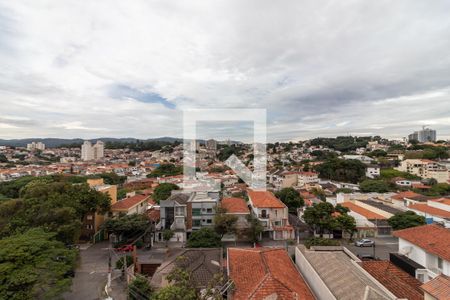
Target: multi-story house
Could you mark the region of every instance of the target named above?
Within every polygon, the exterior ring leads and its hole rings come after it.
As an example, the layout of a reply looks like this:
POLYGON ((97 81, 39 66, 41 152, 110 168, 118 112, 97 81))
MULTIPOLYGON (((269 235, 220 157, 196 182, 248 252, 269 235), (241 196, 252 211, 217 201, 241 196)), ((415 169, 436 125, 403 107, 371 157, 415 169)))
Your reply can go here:
POLYGON ((134 194, 135 195, 130 195, 123 199, 114 203, 111 207, 111 211, 114 216, 121 214, 131 215, 132 214, 142 214, 146 212, 148 207, 149 200, 151 200, 149 194, 134 194))
POLYGON ((414 175, 427 179, 433 178, 437 180, 437 182, 442 183, 447 183, 449 179, 449 172, 446 167, 434 161, 426 159, 406 159, 400 163, 400 167, 394 168, 403 172, 407 172, 414 175))
POLYGON ((286 205, 278 199, 270 191, 256 191, 249 189, 247 192, 249 199, 248 205, 250 205, 251 213, 260 221, 264 228, 264 234, 275 240, 293 239, 295 236, 293 227, 288 223, 288 209, 286 205))
POLYGON ((213 221, 219 199, 219 192, 192 192, 174 191, 172 195, 166 200, 160 202, 160 222, 156 228, 160 230, 169 229, 173 230, 175 234, 172 240, 182 242, 186 241, 192 231, 198 230, 204 227, 210 227, 214 225, 213 221))
POLYGON ((318 173, 307 171, 301 171, 303 172, 298 172, 298 186, 301 187, 308 184, 314 184, 319 182, 319 180, 318 173))
POLYGON ((399 254, 403 255, 415 262, 414 266, 409 264, 415 268, 415 277, 422 282, 426 282, 441 274, 448 276, 450 275, 450 229, 440 225, 435 224, 431 224, 394 231, 393 235, 398 237, 399 245, 399 254))

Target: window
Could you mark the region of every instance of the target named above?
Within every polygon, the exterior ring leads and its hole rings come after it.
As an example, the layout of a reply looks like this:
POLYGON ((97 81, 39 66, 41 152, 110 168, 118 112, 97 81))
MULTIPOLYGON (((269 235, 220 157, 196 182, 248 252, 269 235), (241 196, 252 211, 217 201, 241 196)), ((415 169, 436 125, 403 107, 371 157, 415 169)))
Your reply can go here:
POLYGON ((193 220, 193 225, 194 227, 198 227, 201 226, 201 221, 199 220, 193 220))
POLYGON ((200 216, 201 214, 201 209, 199 208, 193 208, 192 211, 192 215, 195 216, 200 216))
POLYGON ((206 222, 207 220, 207 224, 212 224, 212 219, 207 219, 206 222))
POLYGON ((442 270, 443 268, 443 262, 442 258, 438 257, 437 262, 438 260, 437 265, 438 263, 438 269, 442 270))
POLYGON ((213 212, 212 208, 208 208, 207 211, 207 213, 212 213, 213 212))
POLYGON ((93 218, 93 216, 91 215, 87 215, 86 219, 87 217, 87 220, 92 220, 93 218))
POLYGON ((93 229, 93 225, 86 225, 86 228, 89 229, 93 229))

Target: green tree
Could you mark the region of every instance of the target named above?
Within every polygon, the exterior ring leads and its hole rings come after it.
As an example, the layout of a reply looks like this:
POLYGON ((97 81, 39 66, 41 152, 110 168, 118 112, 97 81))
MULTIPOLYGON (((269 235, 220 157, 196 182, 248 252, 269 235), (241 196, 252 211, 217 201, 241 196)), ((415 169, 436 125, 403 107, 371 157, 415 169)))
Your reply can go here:
POLYGON ((407 228, 414 227, 422 225, 425 225, 426 223, 425 217, 417 215, 414 211, 408 211, 406 212, 396 214, 390 218, 388 220, 389 225, 395 230, 405 229, 407 228))
POLYGON ((146 216, 139 214, 133 214, 129 215, 122 215, 108 219, 102 224, 102 228, 115 235, 120 238, 125 239, 139 235, 146 231, 149 227, 150 223, 146 216))
POLYGON ((335 210, 332 204, 325 202, 321 202, 323 203, 316 204, 310 207, 306 208, 303 217, 304 221, 315 231, 313 232, 319 232, 321 238, 326 230, 331 230, 334 228, 335 224, 333 219, 332 214, 335 210))
POLYGON ((154 291, 148 280, 145 276, 138 274, 137 275, 133 281, 132 280, 128 286, 128 299, 133 300, 148 300, 153 299, 152 294, 153 296, 154 291))
POLYGON ((214 227, 215 231, 219 234, 221 238, 227 233, 231 234, 236 232, 236 224, 238 220, 238 217, 234 215, 226 214, 226 209, 219 207, 218 207, 216 211, 216 215, 214 217, 214 227))
POLYGON ((297 209, 303 206, 304 206, 304 201, 302 197, 300 195, 298 191, 291 187, 287 187, 289 188, 284 188, 277 192, 276 192, 275 196, 281 200, 288 208, 289 212, 292 213, 297 214, 297 209))
POLYGON ((359 185, 362 192, 367 192, 365 193, 371 192, 384 193, 389 191, 390 189, 389 185, 386 181, 382 180, 372 180, 368 179, 363 181, 359 185))
POLYGON ((163 238, 166 243, 166 247, 168 246, 168 242, 174 235, 174 231, 169 229, 165 229, 163 232, 163 238))
POLYGON ((351 216, 347 214, 342 214, 335 218, 335 220, 338 228, 349 234, 350 236, 349 240, 352 240, 353 236, 353 235, 356 231, 356 223, 355 219, 351 216))
POLYGON ((187 242, 187 247, 192 248, 213 248, 220 247, 222 246, 221 242, 221 238, 212 228, 204 227, 199 230, 192 232, 187 242))
POLYGON ((152 196, 155 201, 159 204, 160 201, 165 200, 170 197, 172 191, 175 190, 179 190, 179 186, 176 185, 171 183, 162 183, 156 187, 152 196))
POLYGON ((74 268, 76 255, 76 251, 67 249, 63 243, 55 240, 55 234, 46 232, 43 229, 31 229, 23 233, 0 239, 0 299, 15 299, 19 300, 28 299, 51 299, 58 298, 61 294, 69 289, 71 284, 71 279, 68 275, 74 268))
POLYGON ((323 163, 317 166, 315 170, 319 172, 321 178, 326 178, 339 181, 346 182, 357 183, 365 174, 365 164, 358 160, 348 159, 350 160, 338 159, 328 159, 323 163))
POLYGON ((260 221, 254 216, 250 214, 249 216, 248 214, 247 220, 249 224, 249 228, 248 229, 247 234, 249 238, 250 242, 255 243, 259 241, 260 235, 263 232, 264 228, 260 221))
MULTIPOLYGON (((127 255, 125 256, 126 266, 128 267, 133 264, 133 257, 131 255, 127 255)), ((121 258, 117 260, 115 265, 116 269, 117 269, 121 270, 123 267, 123 257, 121 257, 121 258)))

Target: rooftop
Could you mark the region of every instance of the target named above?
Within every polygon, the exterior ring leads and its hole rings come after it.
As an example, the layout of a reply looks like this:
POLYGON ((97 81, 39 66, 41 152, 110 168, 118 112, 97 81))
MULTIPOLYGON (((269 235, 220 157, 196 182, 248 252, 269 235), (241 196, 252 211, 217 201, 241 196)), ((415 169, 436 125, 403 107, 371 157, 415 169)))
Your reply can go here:
POLYGON ((389 261, 364 261, 360 263, 362 267, 396 296, 402 298, 412 300, 419 300, 424 299, 423 293, 420 289, 421 282, 396 266, 389 261))
POLYGON ((382 219, 386 219, 384 216, 380 215, 362 207, 355 204, 351 202, 342 202, 341 205, 348 208, 352 211, 360 215, 361 215, 370 220, 371 219, 377 219, 381 220, 382 219))
POLYGON ((249 213, 249 210, 247 204, 245 200, 241 198, 223 198, 221 204, 222 207, 226 209, 228 213, 249 213))
POLYGON ((389 213, 394 214, 402 213, 403 211, 393 207, 385 204, 379 201, 371 200, 358 200, 364 203, 374 207, 385 211, 389 213))
POLYGON ((404 229, 402 230, 394 231, 393 235, 408 241, 414 244, 428 252, 436 255, 440 257, 445 260, 450 261, 450 229, 445 228, 438 225, 433 224, 429 225, 426 225, 404 229))
POLYGON ((148 195, 139 194, 116 202, 111 206, 111 210, 115 211, 122 210, 127 210, 137 205, 142 202, 146 201, 150 196, 148 195))
POLYGON ((378 297, 370 298, 371 299, 389 299, 389 297, 376 283, 373 279, 366 275, 362 267, 355 263, 354 259, 347 254, 342 247, 320 247, 320 251, 307 250, 302 247, 298 247, 304 256, 323 281, 333 295, 338 299, 343 300, 364 299, 367 288, 378 297), (327 248, 330 250, 325 250, 327 248))
POLYGON ((421 288, 422 290, 431 295, 437 299, 450 299, 450 277, 442 274, 422 285, 421 288))
POLYGON ((402 200, 405 198, 421 202, 427 201, 429 198, 429 197, 416 193, 412 191, 403 191, 405 192, 401 192, 396 195, 395 195, 391 198, 398 200, 402 200))
POLYGON ((410 209, 411 209, 419 211, 435 216, 445 218, 450 218, 450 211, 448 211, 433 207, 425 203, 415 203, 417 204, 412 204, 407 207, 410 209))
POLYGON ((274 196, 272 192, 266 191, 254 191, 250 189, 247 192, 249 197, 251 201, 255 207, 268 208, 286 208, 286 207, 283 202, 282 202, 277 198, 274 196))
POLYGON ((239 300, 244 299, 266 299, 267 296, 271 299, 314 299, 312 293, 285 250, 280 248, 245 248, 228 248, 228 254, 229 276, 233 280, 235 288, 234 290, 233 299, 239 300))

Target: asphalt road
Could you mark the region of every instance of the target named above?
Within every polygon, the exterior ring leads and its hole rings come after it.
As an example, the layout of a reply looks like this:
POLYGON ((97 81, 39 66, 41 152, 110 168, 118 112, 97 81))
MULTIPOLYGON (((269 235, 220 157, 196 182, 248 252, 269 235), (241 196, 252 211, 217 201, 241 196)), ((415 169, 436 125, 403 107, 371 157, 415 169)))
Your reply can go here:
POLYGON ((385 237, 381 238, 369 238, 375 241, 375 249, 371 247, 357 247, 352 244, 344 245, 355 254, 366 255, 373 255, 374 251, 375 250, 375 256, 383 260, 389 260, 389 252, 398 252, 398 243, 397 238, 393 237, 385 237))
POLYGON ((71 289, 71 292, 66 293, 63 295, 64 299, 71 300, 77 300, 81 299, 86 300, 91 300, 102 299, 101 296, 105 285, 107 281, 108 265, 108 242, 103 242, 101 243, 95 244, 85 250, 80 250, 80 259, 79 264, 76 270, 71 289))

